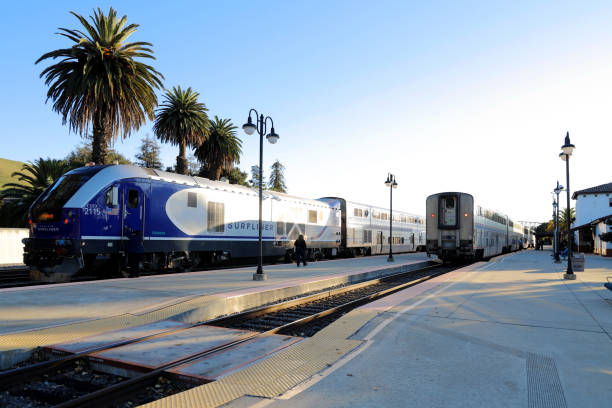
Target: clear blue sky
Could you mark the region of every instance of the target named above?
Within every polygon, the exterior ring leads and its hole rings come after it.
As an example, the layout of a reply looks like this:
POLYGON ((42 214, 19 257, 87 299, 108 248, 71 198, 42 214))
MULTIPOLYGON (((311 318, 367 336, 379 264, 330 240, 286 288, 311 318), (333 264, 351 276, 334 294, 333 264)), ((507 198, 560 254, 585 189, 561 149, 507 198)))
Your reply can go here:
MULTIPOLYGON (((155 66, 165 77, 165 86, 192 86, 213 114, 230 119, 241 127, 251 106, 273 117, 280 143, 264 147, 264 169, 277 158, 287 167, 286 178, 291 194, 308 197, 335 195, 387 207, 389 194, 383 183, 389 170, 397 175, 399 187, 394 193, 394 208, 423 213, 426 195, 445 190, 470 191, 479 201, 516 219, 543 220, 549 218, 552 189, 558 179, 565 185, 565 167, 557 156, 567 130, 577 148, 571 162, 573 190, 612 181, 612 134, 612 2, 586 2, 392 1, 152 1, 96 2, 89 1, 13 2, 3 4, 1 84, 0 117, 0 157, 24 161, 44 157, 63 158, 82 140, 61 124, 61 117, 45 103, 46 87, 39 75, 45 66, 33 62, 45 52, 69 45, 67 40, 55 34, 58 27, 79 28, 78 22, 68 11, 89 15, 96 6, 106 11, 111 5, 141 28, 129 39, 151 42, 157 59, 155 66)), ((258 162, 258 139, 240 132, 244 152, 240 166, 245 171, 258 162)), ((149 122, 128 140, 116 142, 116 149, 133 160, 142 136, 153 133, 149 122)), ((161 157, 165 165, 174 165, 178 148, 164 144, 161 157)))

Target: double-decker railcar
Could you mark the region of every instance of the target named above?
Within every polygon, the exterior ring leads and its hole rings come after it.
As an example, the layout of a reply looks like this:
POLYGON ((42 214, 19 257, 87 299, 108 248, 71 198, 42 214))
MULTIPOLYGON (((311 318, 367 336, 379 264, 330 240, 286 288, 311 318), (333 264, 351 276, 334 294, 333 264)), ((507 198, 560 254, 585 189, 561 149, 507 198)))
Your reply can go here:
POLYGON ((430 195, 426 200, 426 212, 427 216, 426 227, 427 253, 437 255, 442 261, 451 261, 463 259, 478 259, 497 255, 521 249, 525 238, 523 226, 502 213, 490 210, 475 203, 472 195, 459 192, 446 192, 430 195))
MULTIPOLYGON (((106 270, 120 268, 129 254, 136 253, 141 262, 155 270, 169 266, 194 266, 206 260, 231 257, 235 258, 256 257, 258 253, 258 193, 252 188, 128 165, 82 167, 71 171, 60 178, 35 201, 30 209, 30 238, 24 240, 24 261, 39 277, 53 275, 53 280, 67 280, 78 271, 106 262, 106 270)), ((264 191, 262 236, 264 256, 279 257, 291 255, 294 240, 302 233, 307 239, 311 257, 335 255, 340 244, 341 208, 327 202, 296 197, 271 191, 264 191)))
MULTIPOLYGON (((340 197, 326 197, 319 199, 333 206, 339 206, 342 212, 341 225, 341 241, 340 250, 350 256, 383 254, 389 252, 390 236, 389 220, 390 210, 365 204, 353 202, 340 197)), ((410 252, 425 250, 425 222, 424 217, 414 214, 393 210, 393 218, 392 233, 393 237, 392 242, 394 252, 410 252)))

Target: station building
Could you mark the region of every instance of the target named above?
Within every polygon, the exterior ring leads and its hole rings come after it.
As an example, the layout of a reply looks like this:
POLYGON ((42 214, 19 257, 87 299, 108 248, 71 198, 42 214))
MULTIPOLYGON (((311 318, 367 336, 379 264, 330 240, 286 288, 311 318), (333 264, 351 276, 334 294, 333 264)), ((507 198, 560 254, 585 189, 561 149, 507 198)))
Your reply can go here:
POLYGON ((606 256, 612 256, 612 242, 607 242, 601 239, 601 235, 607 233, 612 232, 612 183, 608 183, 573 192, 572 199, 577 200, 575 205, 576 217, 572 229, 580 252, 590 252, 606 256))

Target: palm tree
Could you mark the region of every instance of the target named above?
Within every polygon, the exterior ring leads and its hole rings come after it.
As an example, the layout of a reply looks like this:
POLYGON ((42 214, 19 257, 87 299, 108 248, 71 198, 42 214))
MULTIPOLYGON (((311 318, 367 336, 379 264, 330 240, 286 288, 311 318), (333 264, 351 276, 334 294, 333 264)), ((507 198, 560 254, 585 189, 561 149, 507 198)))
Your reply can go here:
POLYGON ((154 118, 154 108, 158 105, 154 89, 162 88, 163 75, 150 66, 136 60, 136 58, 146 58, 155 59, 151 48, 152 44, 147 42, 126 42, 127 38, 137 30, 138 24, 126 25, 127 17, 118 18, 115 10, 111 7, 106 16, 99 7, 90 18, 91 24, 81 15, 71 12, 84 27, 84 31, 61 28, 58 34, 67 38, 75 43, 69 48, 64 48, 46 53, 37 60, 36 64, 47 59, 61 59, 57 63, 44 69, 40 75, 45 78, 45 84, 49 85, 47 100, 53 99, 53 110, 62 115, 63 124, 68 123, 71 130, 85 136, 91 123, 93 132, 92 147, 92 159, 97 164, 105 164, 109 142, 114 142, 120 133, 124 139, 140 127, 146 120, 154 118))
POLYGON ((231 171, 235 163, 239 164, 242 142, 236 135, 235 127, 229 119, 221 119, 215 115, 214 121, 210 122, 208 138, 196 149, 196 155, 201 162, 206 164, 208 171, 208 178, 219 181, 222 170, 231 171))
MULTIPOLYGON (((559 215, 559 226, 561 231, 565 232, 567 231, 568 219, 568 213, 567 208, 563 208, 565 209, 562 209, 559 215)), ((570 228, 575 219, 575 208, 570 208, 569 214, 571 219, 569 223, 570 228)))
POLYGON ((194 91, 190 87, 185 91, 178 87, 173 87, 172 91, 166 91, 165 100, 161 107, 156 113, 156 120, 153 129, 156 136, 163 142, 169 142, 173 145, 179 145, 179 154, 177 158, 176 172, 180 174, 187 174, 188 164, 187 166, 186 150, 187 146, 195 147, 202 143, 208 136, 208 127, 209 121, 206 113, 208 110, 204 104, 197 101, 199 93, 194 91))
POLYGON ((13 226, 26 226, 28 217, 28 209, 40 194, 49 186, 62 176, 66 171, 70 170, 69 164, 63 160, 38 158, 34 163, 30 162, 23 165, 21 171, 12 173, 12 177, 16 178, 22 183, 7 183, 4 190, 0 191, 0 200, 5 202, 2 207, 3 219, 7 220, 10 219, 13 226))

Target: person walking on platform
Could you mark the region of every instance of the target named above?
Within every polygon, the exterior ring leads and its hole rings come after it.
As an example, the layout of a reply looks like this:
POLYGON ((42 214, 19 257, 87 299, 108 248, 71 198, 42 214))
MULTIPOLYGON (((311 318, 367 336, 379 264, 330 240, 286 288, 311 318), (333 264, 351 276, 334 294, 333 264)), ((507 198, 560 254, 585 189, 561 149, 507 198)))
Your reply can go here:
POLYGON ((307 264, 306 259, 305 261, 306 251, 307 245, 303 235, 300 234, 298 238, 295 242, 294 244, 296 256, 297 266, 298 268, 300 265, 300 261, 302 262, 305 267, 307 264))

